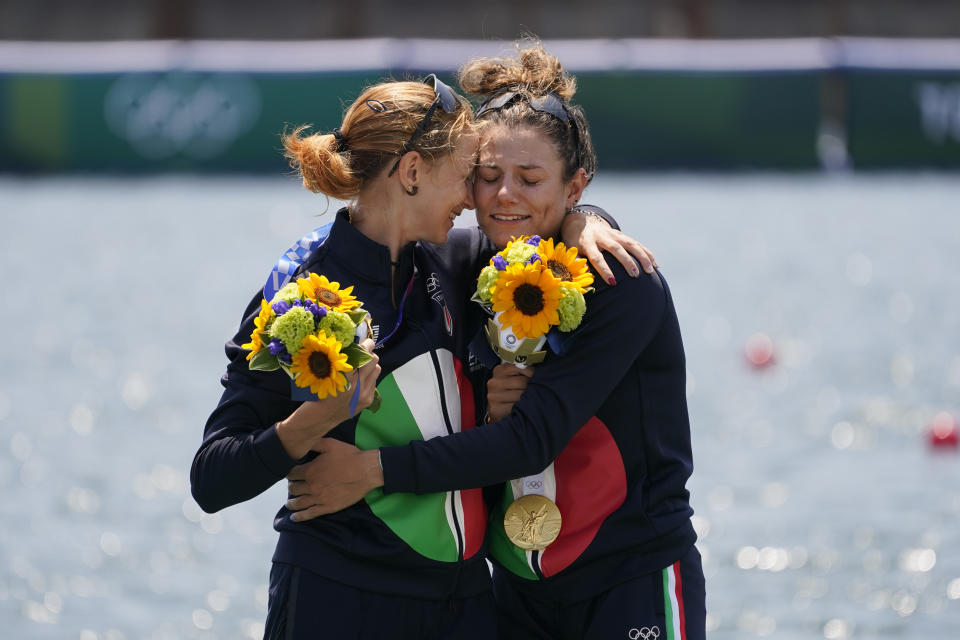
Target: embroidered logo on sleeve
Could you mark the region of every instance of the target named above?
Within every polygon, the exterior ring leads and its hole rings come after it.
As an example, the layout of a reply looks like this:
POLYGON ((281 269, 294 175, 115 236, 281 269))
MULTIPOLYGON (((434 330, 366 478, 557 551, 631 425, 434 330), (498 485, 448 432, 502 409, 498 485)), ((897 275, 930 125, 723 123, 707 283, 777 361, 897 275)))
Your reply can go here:
POLYGON ((449 336, 453 336, 453 320, 445 301, 438 275, 433 271, 426 280, 426 289, 431 298, 441 306, 444 320, 445 328, 449 336))

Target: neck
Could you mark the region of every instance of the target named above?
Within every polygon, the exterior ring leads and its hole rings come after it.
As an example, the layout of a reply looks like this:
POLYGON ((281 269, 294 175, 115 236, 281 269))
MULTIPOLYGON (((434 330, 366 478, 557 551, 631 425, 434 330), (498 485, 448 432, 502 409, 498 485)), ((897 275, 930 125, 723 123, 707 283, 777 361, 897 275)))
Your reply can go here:
POLYGON ((372 189, 359 194, 355 202, 350 208, 352 225, 367 237, 389 249, 391 262, 398 262, 402 247, 411 241, 403 223, 410 214, 403 206, 399 206, 395 198, 391 198, 382 190, 372 189))

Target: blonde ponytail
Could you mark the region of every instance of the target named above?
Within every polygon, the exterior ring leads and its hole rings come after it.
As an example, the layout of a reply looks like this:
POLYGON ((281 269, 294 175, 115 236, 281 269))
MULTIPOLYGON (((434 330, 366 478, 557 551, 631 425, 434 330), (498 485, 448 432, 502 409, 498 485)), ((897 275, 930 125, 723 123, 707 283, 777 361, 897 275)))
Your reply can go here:
POLYGON ((344 153, 338 151, 338 141, 333 134, 314 134, 300 137, 307 127, 299 126, 291 134, 284 134, 282 138, 287 157, 292 167, 300 173, 304 186, 311 191, 328 195, 343 200, 349 199, 358 195, 362 181, 354 174, 344 153))

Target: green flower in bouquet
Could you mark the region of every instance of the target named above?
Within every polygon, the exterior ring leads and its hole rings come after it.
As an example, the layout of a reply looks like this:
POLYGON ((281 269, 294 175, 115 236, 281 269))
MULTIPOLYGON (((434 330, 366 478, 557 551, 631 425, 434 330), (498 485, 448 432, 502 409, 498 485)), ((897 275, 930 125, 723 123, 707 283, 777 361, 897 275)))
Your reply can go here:
POLYGON ((561 295, 558 308, 559 324, 557 325, 560 331, 568 332, 578 327, 586 310, 586 304, 584 296, 578 289, 569 287, 561 287, 561 295))
POLYGON ((352 343, 356 330, 356 324, 347 314, 335 311, 328 311, 319 324, 318 328, 323 330, 329 335, 333 336, 344 345, 352 343))
POLYGON ((276 293, 271 301, 271 304, 279 301, 290 302, 301 299, 305 296, 299 284, 295 282, 290 282, 278 291, 276 293))
POLYGON ((491 264, 483 268, 478 279, 477 292, 478 297, 484 302, 491 302, 493 297, 493 288, 497 283, 499 276, 499 272, 496 267, 491 264))
POLYGON ((529 243, 529 239, 525 236, 510 242, 505 249, 500 252, 508 264, 525 263, 537 252, 536 246, 529 243))
POLYGON ((314 315, 311 311, 301 306, 291 306, 286 312, 276 318, 270 330, 270 337, 280 340, 290 355, 295 355, 306 337, 315 333, 316 329, 314 315))

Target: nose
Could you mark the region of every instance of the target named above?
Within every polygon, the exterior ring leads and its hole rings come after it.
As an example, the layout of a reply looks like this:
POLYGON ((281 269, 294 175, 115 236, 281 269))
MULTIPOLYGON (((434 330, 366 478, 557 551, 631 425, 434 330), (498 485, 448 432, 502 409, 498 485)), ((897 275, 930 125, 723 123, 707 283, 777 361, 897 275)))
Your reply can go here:
POLYGON ((515 203, 516 199, 509 185, 509 181, 506 179, 502 179, 500 187, 497 192, 498 201, 502 203, 515 203))

